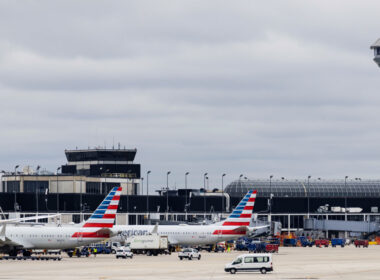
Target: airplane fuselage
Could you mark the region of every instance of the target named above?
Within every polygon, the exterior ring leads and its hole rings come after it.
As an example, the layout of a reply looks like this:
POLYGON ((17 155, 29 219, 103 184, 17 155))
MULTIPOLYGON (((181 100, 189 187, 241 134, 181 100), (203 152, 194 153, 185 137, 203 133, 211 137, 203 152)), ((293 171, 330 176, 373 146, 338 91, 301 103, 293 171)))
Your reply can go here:
MULTIPOLYGON (((160 235, 168 236, 169 243, 173 245, 196 245, 213 244, 219 242, 235 239, 245 235, 246 231, 235 231, 236 227, 231 227, 212 225, 159 225, 156 232, 160 235)), ((115 225, 113 229, 117 232, 121 232, 116 236, 112 237, 112 241, 119 242, 125 242, 127 238, 131 236, 151 234, 155 226, 151 225, 133 225, 119 226, 115 225)))
POLYGON ((74 226, 68 227, 62 226, 42 226, 8 225, 6 229, 5 240, 1 242, 3 246, 7 245, 11 247, 22 247, 26 249, 68 249, 90 244, 104 240, 105 236, 93 237, 88 237, 82 232, 83 228, 74 226))

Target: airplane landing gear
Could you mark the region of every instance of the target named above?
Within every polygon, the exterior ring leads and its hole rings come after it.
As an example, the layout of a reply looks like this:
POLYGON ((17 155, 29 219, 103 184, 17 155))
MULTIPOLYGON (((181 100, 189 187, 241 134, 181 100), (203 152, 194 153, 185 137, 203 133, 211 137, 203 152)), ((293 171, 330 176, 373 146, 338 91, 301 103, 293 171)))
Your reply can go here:
POLYGON ((9 252, 9 256, 12 257, 16 257, 18 253, 18 250, 17 249, 13 249, 9 252))
POLYGON ((31 256, 31 252, 26 250, 27 251, 23 251, 23 256, 26 257, 30 257, 31 256))

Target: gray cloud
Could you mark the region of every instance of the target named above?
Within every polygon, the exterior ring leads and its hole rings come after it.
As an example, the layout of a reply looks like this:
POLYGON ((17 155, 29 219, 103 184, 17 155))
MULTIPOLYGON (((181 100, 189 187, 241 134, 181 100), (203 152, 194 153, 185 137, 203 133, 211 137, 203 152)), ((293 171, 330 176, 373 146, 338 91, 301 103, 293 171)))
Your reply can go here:
POLYGON ((0 169, 12 169, 14 165, 41 165, 51 170, 65 162, 63 149, 103 145, 112 146, 113 140, 129 147, 138 149, 137 161, 142 163, 143 171, 152 170, 151 183, 158 187, 165 183, 165 171, 172 170, 171 185, 183 186, 185 172, 190 171, 190 185, 195 188, 203 184, 203 172, 210 173, 210 185, 219 186, 221 173, 227 172, 229 181, 243 173, 247 176, 265 178, 271 174, 293 178, 311 175, 324 178, 342 178, 346 175, 368 178, 379 178, 380 153, 378 148, 380 120, 378 110, 380 99, 378 93, 379 71, 373 62, 369 45, 379 37, 378 11, 380 6, 378 2, 330 1, 264 1, 206 1, 112 1, 108 2, 78 1, 29 1, 25 2, 3 1, 0 5, 0 114, 2 132, 0 139, 0 169))

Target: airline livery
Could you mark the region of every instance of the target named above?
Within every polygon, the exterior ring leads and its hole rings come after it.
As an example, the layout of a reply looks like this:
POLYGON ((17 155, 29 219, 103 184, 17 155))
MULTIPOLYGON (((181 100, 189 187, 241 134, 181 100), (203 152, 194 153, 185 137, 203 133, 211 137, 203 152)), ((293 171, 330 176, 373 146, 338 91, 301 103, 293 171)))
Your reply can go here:
POLYGON ((171 245, 193 245, 212 244, 223 241, 231 240, 246 235, 247 233, 268 226, 249 227, 256 197, 257 191, 250 190, 226 220, 216 223, 208 225, 141 225, 125 225, 115 226, 114 229, 121 233, 114 237, 110 240, 117 242, 125 242, 129 236, 138 235, 144 235, 151 234, 154 229, 158 234, 168 236, 168 240, 171 245))
MULTIPOLYGON (((114 223, 122 189, 121 187, 114 187, 98 207, 88 220, 81 224, 75 225, 37 225, 21 223, 21 220, 27 219, 17 219, 0 221, 0 251, 8 253, 12 256, 16 256, 19 249, 69 249, 98 242, 116 235, 112 230, 114 223)), ((31 253, 24 251, 24 255, 27 256, 31 253)))

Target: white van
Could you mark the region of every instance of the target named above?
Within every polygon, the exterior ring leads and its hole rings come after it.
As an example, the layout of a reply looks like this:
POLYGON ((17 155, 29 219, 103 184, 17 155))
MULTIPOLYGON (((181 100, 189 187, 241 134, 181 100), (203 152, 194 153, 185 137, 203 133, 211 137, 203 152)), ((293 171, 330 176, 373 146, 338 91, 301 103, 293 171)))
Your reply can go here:
POLYGON ((251 271, 258 270, 263 274, 264 274, 268 271, 273 271, 272 258, 272 254, 245 254, 238 256, 232 263, 226 264, 225 269, 226 272, 231 272, 229 273, 234 274, 238 271, 251 271))

